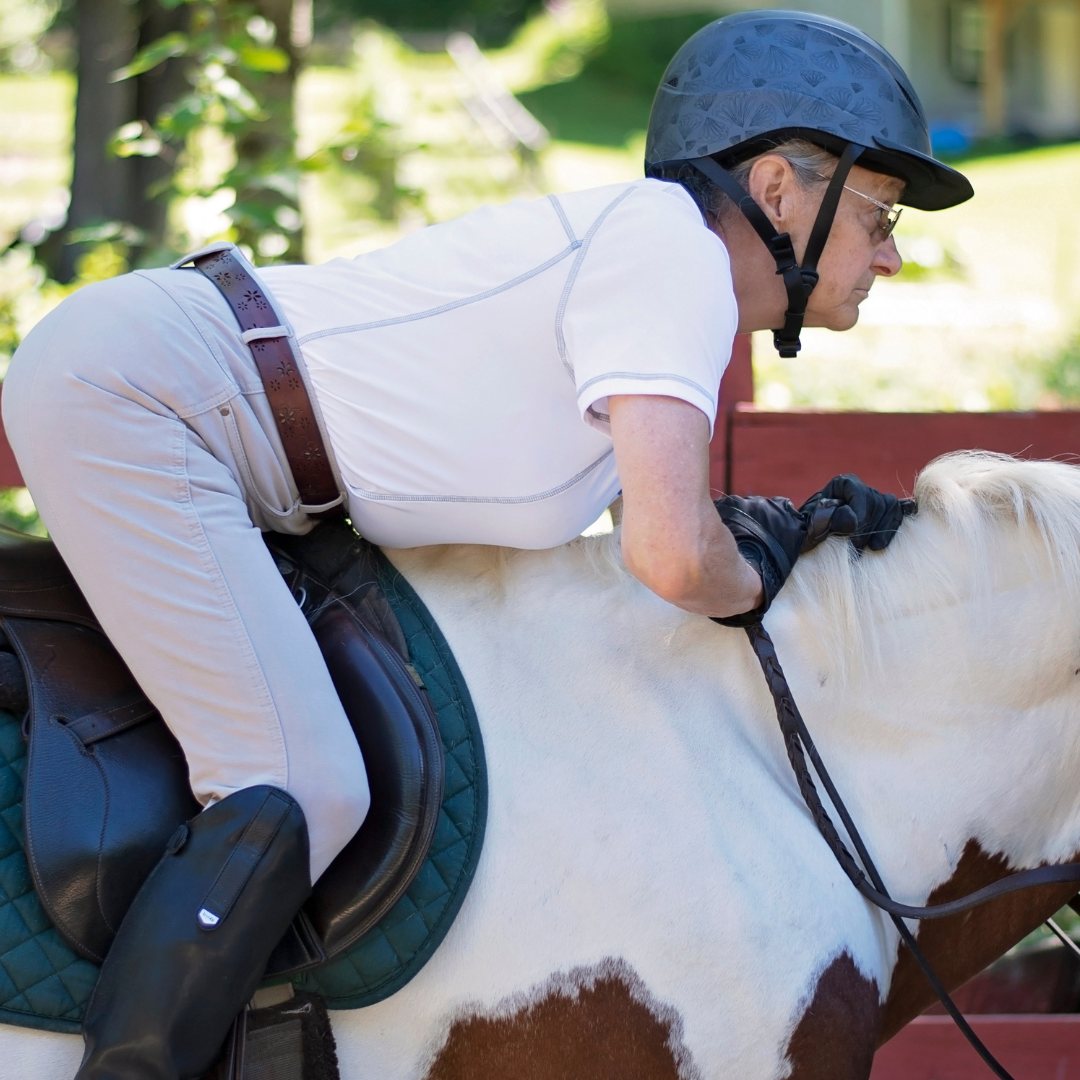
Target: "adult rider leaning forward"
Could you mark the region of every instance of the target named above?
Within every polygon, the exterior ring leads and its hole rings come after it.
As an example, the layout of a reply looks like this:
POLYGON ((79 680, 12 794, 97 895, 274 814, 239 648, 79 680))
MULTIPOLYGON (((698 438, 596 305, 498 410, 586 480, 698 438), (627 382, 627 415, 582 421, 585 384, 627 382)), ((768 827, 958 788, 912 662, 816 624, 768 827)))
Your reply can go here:
MULTIPOLYGON (((259 288, 237 302, 268 305, 303 375, 348 513, 361 535, 390 547, 460 542, 547 548, 571 540, 623 490, 622 548, 627 568, 652 591, 685 610, 740 625, 765 612, 803 548, 830 533, 850 534, 858 548, 882 549, 900 525, 902 507, 852 478, 837 478, 800 512, 784 500, 710 498, 707 455, 721 376, 736 332, 773 328, 781 353, 794 356, 802 324, 848 330, 876 277, 898 273, 893 203, 940 210, 972 195, 965 178, 932 158, 923 110, 900 66, 866 35, 833 19, 768 10, 715 21, 684 44, 664 75, 650 119, 645 180, 476 212, 351 261, 259 270, 259 288)), ((43 519, 103 626, 185 750, 193 791, 204 807, 181 850, 163 856, 119 930, 87 1012, 81 1080, 196 1078, 212 1064, 234 1016, 253 992, 272 949, 318 877, 361 825, 369 805, 364 764, 313 637, 261 540, 260 529, 302 534, 317 524, 299 494, 251 348, 216 281, 186 266, 134 273, 78 291, 36 327, 14 357, 3 394, 5 427, 43 519), (212 912, 215 885, 246 828, 261 855, 224 905, 212 912)))

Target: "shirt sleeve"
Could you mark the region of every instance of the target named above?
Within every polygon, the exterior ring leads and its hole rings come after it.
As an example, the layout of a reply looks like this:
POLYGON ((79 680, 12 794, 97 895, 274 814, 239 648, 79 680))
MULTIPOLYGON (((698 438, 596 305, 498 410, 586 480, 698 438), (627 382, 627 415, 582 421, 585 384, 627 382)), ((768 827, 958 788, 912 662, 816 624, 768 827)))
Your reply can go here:
POLYGON ((653 180, 631 187, 624 198, 609 206, 593 227, 567 295, 560 328, 565 360, 574 373, 579 411, 584 422, 609 434, 607 398, 612 395, 646 394, 680 398, 700 409, 714 426, 720 380, 731 353, 738 317, 727 251, 719 237, 706 228, 693 201, 678 186, 653 180))

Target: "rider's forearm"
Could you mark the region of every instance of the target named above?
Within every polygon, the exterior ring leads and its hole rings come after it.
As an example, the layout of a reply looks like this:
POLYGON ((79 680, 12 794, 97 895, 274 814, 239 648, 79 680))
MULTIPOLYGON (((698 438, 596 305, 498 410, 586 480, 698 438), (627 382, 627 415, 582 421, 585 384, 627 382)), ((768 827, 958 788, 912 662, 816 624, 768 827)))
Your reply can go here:
POLYGON ((763 600, 761 581, 757 573, 739 553, 731 534, 719 519, 711 503, 706 503, 695 522, 650 522, 645 515, 635 515, 631 506, 624 511, 622 542, 624 561, 632 574, 668 602, 693 613, 723 618, 749 611, 758 606, 763 600))
POLYGON ((712 505, 708 483, 709 420, 695 407, 678 399, 643 396, 620 396, 609 399, 613 440, 623 488, 622 550, 627 569, 652 591, 687 611, 725 618, 755 608, 762 600, 761 582, 756 572, 740 555, 733 538, 712 505))

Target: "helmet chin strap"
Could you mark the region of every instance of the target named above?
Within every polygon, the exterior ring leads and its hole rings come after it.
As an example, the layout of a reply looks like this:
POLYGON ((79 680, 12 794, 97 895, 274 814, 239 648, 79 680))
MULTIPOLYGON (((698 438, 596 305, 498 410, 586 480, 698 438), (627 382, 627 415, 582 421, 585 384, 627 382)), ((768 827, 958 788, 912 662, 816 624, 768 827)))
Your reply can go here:
POLYGON ((800 335, 809 298, 819 279, 817 265, 832 227, 842 190, 851 168, 862 151, 863 147, 848 143, 840 158, 824 195, 808 241, 801 266, 797 261, 789 232, 779 233, 760 206, 727 170, 710 157, 689 158, 686 162, 715 183, 728 195, 747 219, 772 254, 786 290, 788 303, 782 328, 773 330, 775 346, 782 358, 794 358, 801 347, 800 335))

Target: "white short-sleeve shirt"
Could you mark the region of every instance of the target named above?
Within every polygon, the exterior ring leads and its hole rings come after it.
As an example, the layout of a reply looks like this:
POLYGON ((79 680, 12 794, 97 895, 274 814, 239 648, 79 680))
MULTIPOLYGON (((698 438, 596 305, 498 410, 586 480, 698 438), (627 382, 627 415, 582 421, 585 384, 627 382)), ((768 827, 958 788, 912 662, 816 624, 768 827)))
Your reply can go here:
POLYGON ((428 227, 383 250, 318 266, 271 267, 260 271, 298 340, 348 494, 350 513, 358 530, 374 542, 391 547, 460 542, 539 548, 565 543, 594 521, 620 490, 606 413, 608 395, 645 394, 680 397, 714 420, 720 379, 730 354, 738 319, 728 256, 722 241, 705 227, 695 203, 678 184, 641 181, 478 210, 449 223, 428 227))

